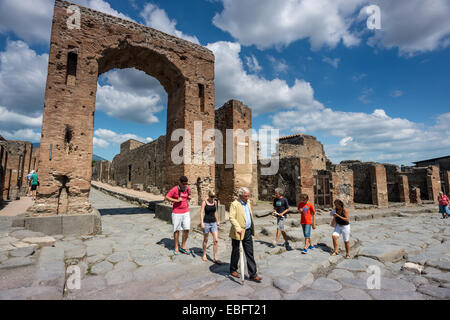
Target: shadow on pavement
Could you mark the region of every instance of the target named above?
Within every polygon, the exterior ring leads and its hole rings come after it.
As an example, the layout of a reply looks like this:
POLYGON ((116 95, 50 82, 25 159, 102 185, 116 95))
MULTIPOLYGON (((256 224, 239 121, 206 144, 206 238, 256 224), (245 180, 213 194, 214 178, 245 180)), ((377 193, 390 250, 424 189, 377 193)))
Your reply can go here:
POLYGON ((115 208, 97 209, 102 216, 107 215, 126 215, 145 214, 153 214, 155 213, 148 208, 135 207, 131 207, 129 208, 115 208))

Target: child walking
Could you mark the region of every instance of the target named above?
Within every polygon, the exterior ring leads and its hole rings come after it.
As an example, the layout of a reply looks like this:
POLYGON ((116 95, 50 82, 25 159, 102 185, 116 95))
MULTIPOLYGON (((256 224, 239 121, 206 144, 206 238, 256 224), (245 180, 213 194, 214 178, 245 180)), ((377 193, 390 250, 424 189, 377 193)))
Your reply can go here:
POLYGON ((315 217, 315 209, 313 205, 309 202, 309 198, 307 194, 300 194, 300 202, 298 206, 298 209, 301 215, 301 223, 305 240, 305 246, 303 250, 302 249, 302 254, 307 254, 309 249, 310 250, 315 248, 312 242, 311 237, 311 228, 314 229, 316 228, 315 217))

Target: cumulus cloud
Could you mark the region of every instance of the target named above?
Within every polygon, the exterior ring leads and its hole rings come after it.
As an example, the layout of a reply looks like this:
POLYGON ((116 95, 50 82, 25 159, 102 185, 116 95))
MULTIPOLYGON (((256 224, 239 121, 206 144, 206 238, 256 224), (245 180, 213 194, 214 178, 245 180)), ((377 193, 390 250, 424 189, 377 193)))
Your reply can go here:
POLYGON ((123 120, 127 120, 138 123, 155 123, 159 121, 155 114, 163 110, 165 101, 167 101, 167 95, 162 87, 157 80, 136 69, 126 69, 122 70, 113 70, 101 76, 107 82, 104 85, 98 84, 96 105, 96 109, 104 112, 110 116, 123 120))
POLYGON ((262 67, 260 66, 258 61, 256 57, 253 54, 249 57, 245 57, 246 60, 246 64, 250 71, 256 73, 262 70, 262 67))
MULTIPOLYGON (((2 0, 0 3, 0 33, 12 32, 18 37, 32 44, 39 43, 48 43, 50 40, 51 27, 53 14, 54 0, 2 0)), ((73 3, 124 19, 134 21, 128 16, 113 9, 107 1, 101 0, 72 0, 73 3)))
POLYGON ((314 51, 324 46, 334 48, 341 42, 348 47, 359 44, 359 39, 349 29, 351 25, 349 18, 364 0, 283 0, 279 1, 265 0, 249 0, 245 1, 235 0, 222 0, 224 8, 222 12, 216 14, 213 19, 213 24, 222 30, 228 32, 243 45, 255 45, 262 50, 274 46, 280 47, 287 46, 294 41, 308 38, 314 51))
MULTIPOLYGON (((424 52, 436 50, 436 49, 446 47, 450 44, 450 2, 446 0, 402 0, 398 1, 384 0, 374 0, 370 4, 377 4, 381 10, 381 30, 376 30, 367 43, 373 46, 388 48, 398 48, 401 55, 412 55, 424 52)), ((362 10, 360 14, 361 19, 367 19, 367 15, 362 10)))
POLYGON ((0 130, 0 135, 4 137, 5 139, 10 140, 24 140, 34 142, 40 141, 41 136, 40 132, 37 132, 31 129, 21 129, 13 131, 0 130))
POLYGON ((277 79, 269 80, 254 74, 248 74, 244 69, 243 63, 239 56, 242 46, 238 43, 222 41, 206 45, 208 48, 213 51, 216 57, 215 70, 215 75, 216 105, 221 106, 228 100, 232 98, 241 100, 252 109, 253 114, 258 114, 273 111, 282 108, 291 108, 295 107, 304 110, 312 110, 323 107, 320 103, 314 100, 314 91, 309 83, 300 79, 296 79, 293 86, 289 86, 285 80, 277 79))
POLYGON ((45 84, 47 74, 48 60, 48 54, 39 55, 26 44, 22 41, 7 41, 5 52, 0 52, 0 104, 9 109, 15 112, 29 115, 30 116, 37 116, 42 113, 44 104, 45 84))
POLYGON ((199 40, 194 36, 187 35, 180 31, 176 29, 176 20, 169 18, 165 10, 161 9, 156 5, 151 3, 147 3, 144 8, 140 15, 144 20, 146 25, 153 28, 186 40, 194 43, 199 44, 199 40))
POLYGON ((110 142, 111 143, 119 145, 127 140, 132 139, 145 143, 148 143, 154 140, 149 137, 144 138, 133 134, 122 134, 106 129, 101 129, 101 128, 94 131, 94 144, 99 147, 104 148, 108 146, 110 142))

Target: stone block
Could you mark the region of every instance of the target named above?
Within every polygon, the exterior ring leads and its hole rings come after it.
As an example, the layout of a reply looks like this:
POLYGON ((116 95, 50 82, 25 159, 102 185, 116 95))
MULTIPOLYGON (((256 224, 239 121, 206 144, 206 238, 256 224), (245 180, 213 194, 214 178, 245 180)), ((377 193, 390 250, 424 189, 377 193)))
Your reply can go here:
POLYGON ((62 216, 40 216, 38 217, 25 217, 25 228, 30 230, 43 233, 48 235, 57 234, 62 234, 62 216))

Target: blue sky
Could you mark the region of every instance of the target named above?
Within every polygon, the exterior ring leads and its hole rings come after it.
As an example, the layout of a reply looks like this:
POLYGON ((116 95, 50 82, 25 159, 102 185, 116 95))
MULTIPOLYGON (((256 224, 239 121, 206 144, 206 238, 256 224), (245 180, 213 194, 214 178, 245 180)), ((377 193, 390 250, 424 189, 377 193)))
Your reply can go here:
MULTIPOLYGON (((121 16, 208 47, 216 55, 216 108, 229 99, 239 99, 253 110, 253 129, 276 128, 283 135, 302 133, 314 135, 323 143, 328 157, 336 163, 347 158, 409 165, 414 161, 450 154, 449 128, 450 120, 450 3, 446 0, 200 0, 183 1, 99 0, 78 0, 72 2, 109 14, 121 16), (380 7, 381 30, 370 30, 366 24, 370 15, 364 10, 369 4, 380 7)), ((53 5, 52 0, 0 0, 0 134, 9 139, 39 141, 48 58, 49 38, 53 5)), ((100 76, 97 96, 94 135, 94 153, 110 160, 119 152, 120 143, 130 138, 149 141, 165 134, 167 95, 156 80, 136 70, 112 70, 100 76)))

